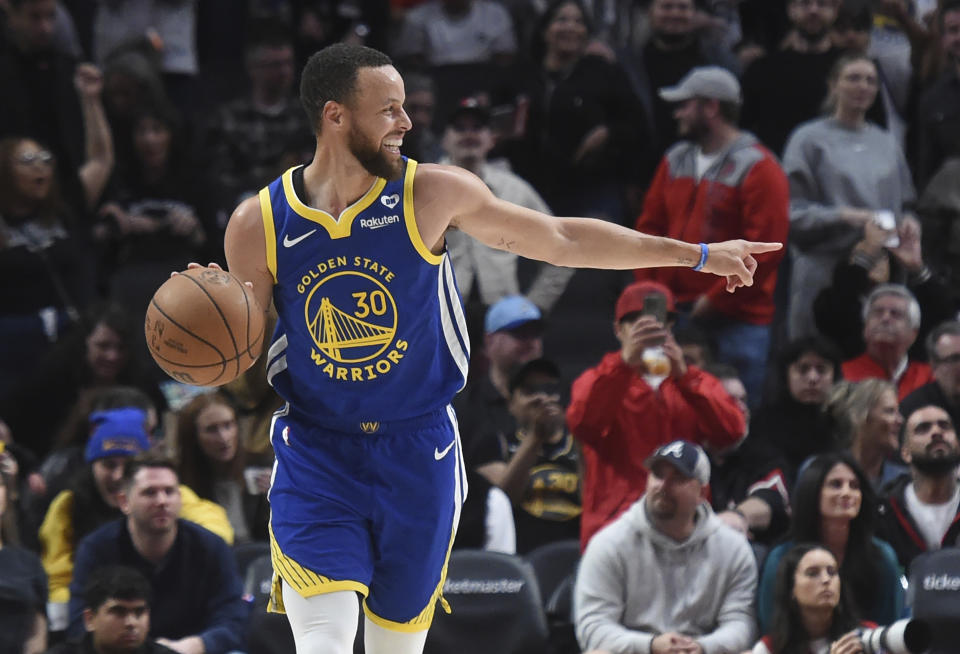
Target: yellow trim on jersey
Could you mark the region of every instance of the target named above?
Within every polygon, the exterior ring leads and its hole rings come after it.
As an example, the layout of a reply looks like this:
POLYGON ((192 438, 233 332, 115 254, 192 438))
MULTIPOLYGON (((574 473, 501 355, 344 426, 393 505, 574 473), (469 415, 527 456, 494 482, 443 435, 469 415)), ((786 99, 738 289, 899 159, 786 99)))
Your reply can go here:
POLYGON ((272 208, 272 204, 270 199, 269 188, 264 188, 259 191, 259 200, 266 244, 266 258, 268 269, 272 276, 274 283, 278 283, 277 274, 276 238, 274 218, 272 208))
POLYGON ((403 201, 405 222, 408 235, 415 248, 425 261, 433 265, 439 265, 442 260, 442 255, 434 254, 423 241, 416 221, 414 211, 413 188, 417 162, 409 158, 404 181, 404 194, 403 201))
POLYGON ((367 192, 356 202, 345 209, 337 220, 327 212, 307 206, 296 194, 292 181, 294 167, 287 170, 282 176, 282 181, 286 199, 291 208, 300 216, 324 227, 332 239, 350 237, 353 219, 371 204, 381 192, 386 185, 386 179, 378 178, 367 192))
POLYGON ((268 611, 281 613, 286 612, 283 605, 280 579, 284 581, 305 598, 327 593, 347 590, 359 592, 365 597, 370 593, 367 585, 354 580, 333 580, 310 570, 283 554, 273 535, 272 527, 269 527, 271 558, 273 564, 274 572, 268 611))
POLYGON ((451 609, 449 604, 442 594, 447 575, 450 556, 456 533, 455 525, 451 530, 451 535, 440 579, 425 608, 415 617, 409 621, 402 623, 389 620, 375 614, 369 607, 365 598, 363 603, 364 613, 372 622, 385 629, 398 632, 409 633, 420 632, 426 630, 431 626, 435 611, 436 604, 438 600, 446 613, 451 613, 451 609))

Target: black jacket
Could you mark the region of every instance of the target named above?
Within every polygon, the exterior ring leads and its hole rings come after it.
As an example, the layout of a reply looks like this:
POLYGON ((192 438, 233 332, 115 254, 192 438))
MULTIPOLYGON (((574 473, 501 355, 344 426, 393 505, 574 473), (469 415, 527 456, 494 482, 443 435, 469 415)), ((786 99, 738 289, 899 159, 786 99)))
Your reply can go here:
MULTIPOLYGON (((927 551, 927 545, 913 517, 907 509, 905 497, 906 488, 911 481, 910 475, 904 474, 885 486, 882 492, 877 529, 877 537, 883 539, 892 546, 905 573, 909 576, 909 568, 914 558, 927 551)), ((945 547, 960 545, 960 508, 940 544, 945 547)))
MULTIPOLYGON (((89 633, 84 635, 81 639, 68 641, 61 643, 47 650, 46 654, 97 654, 92 642, 92 637, 89 633)), ((175 654, 174 650, 157 643, 149 638, 142 646, 129 654, 175 654)))

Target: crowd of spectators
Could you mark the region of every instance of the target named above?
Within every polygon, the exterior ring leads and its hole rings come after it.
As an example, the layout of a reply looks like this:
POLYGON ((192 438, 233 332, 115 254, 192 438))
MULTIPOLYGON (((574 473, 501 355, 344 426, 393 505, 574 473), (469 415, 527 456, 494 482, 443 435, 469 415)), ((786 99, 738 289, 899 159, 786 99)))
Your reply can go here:
POLYGON ((470 488, 455 545, 525 556, 552 543, 578 541, 582 558, 572 583, 571 642, 554 645, 564 652, 857 652, 850 630, 911 615, 906 579, 920 554, 960 545, 960 195, 960 0, 203 0, 0 0, 0 437, 0 649, 4 652, 254 652, 243 546, 269 543, 270 415, 279 405, 260 365, 213 394, 167 379, 150 361, 137 327, 154 288, 189 261, 223 261, 223 232, 233 207, 290 167, 310 162, 315 142, 296 92, 299 71, 312 51, 340 41, 370 45, 390 54, 406 79, 406 110, 413 122, 402 151, 418 161, 458 165, 474 173, 500 198, 552 215, 593 217, 692 242, 741 238, 785 243, 783 251, 760 256, 753 285, 731 294, 714 278, 681 268, 638 270, 604 288, 583 286, 597 278, 494 250, 452 230, 446 237, 475 347, 467 386, 455 400, 470 488))

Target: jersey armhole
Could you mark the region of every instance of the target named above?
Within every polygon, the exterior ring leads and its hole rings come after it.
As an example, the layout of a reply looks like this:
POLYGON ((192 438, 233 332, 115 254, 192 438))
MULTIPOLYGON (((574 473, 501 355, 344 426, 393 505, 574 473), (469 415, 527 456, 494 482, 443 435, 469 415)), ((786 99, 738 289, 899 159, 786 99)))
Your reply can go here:
POLYGON ((277 272, 277 255, 276 251, 277 245, 274 220, 269 190, 268 187, 260 190, 259 195, 259 199, 265 239, 266 257, 267 266, 275 284, 278 283, 277 272))
POLYGON ((422 258, 427 262, 433 265, 439 265, 442 260, 442 255, 434 254, 422 239, 415 217, 414 210, 413 188, 417 162, 412 159, 408 161, 404 179, 403 196, 404 218, 409 239, 422 258))

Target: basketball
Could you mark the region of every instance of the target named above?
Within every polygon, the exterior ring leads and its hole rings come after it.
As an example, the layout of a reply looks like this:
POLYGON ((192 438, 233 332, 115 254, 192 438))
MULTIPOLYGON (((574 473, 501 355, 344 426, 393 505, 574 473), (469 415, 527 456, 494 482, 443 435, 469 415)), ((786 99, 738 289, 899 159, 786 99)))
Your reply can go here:
POLYGON ((229 272, 211 268, 194 268, 174 275, 157 290, 147 308, 145 320, 145 335, 149 350, 157 364, 172 378, 182 383, 199 386, 220 386, 235 379, 252 365, 261 352, 264 335, 264 314, 251 290, 229 272))

